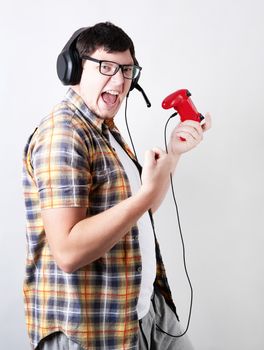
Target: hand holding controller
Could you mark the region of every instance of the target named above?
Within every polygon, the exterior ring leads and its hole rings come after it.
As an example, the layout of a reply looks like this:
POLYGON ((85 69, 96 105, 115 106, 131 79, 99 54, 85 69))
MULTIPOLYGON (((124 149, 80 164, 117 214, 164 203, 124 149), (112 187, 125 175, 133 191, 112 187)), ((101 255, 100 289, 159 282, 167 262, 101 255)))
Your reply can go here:
MULTIPOLYGON (((186 89, 182 89, 176 91, 165 98, 162 103, 162 108, 167 109, 173 108, 179 113, 180 119, 182 122, 188 120, 192 120, 200 123, 204 118, 202 114, 198 112, 190 97, 191 93, 186 89)), ((185 141, 185 139, 181 137, 181 141, 185 141)))

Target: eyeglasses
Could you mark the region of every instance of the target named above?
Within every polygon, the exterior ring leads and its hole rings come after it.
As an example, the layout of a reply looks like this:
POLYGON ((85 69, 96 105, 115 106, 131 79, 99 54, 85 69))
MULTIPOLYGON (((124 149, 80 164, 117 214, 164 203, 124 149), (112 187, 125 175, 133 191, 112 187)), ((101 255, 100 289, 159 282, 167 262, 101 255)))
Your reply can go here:
POLYGON ((94 62, 99 63, 99 70, 101 74, 108 76, 112 76, 114 75, 121 69, 124 78, 129 79, 133 79, 137 78, 142 68, 142 67, 135 65, 122 65, 115 62, 102 60, 99 60, 86 55, 82 55, 84 56, 81 56, 81 59, 89 60, 94 62))

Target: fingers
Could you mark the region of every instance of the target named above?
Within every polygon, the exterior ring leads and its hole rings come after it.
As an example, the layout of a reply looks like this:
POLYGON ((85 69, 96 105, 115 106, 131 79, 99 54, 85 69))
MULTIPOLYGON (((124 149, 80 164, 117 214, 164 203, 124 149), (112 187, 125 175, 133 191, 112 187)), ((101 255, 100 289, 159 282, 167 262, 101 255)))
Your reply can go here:
POLYGON ((186 120, 178 125, 178 126, 175 130, 175 134, 179 137, 186 139, 195 140, 193 141, 200 142, 203 138, 203 130, 200 124, 197 122, 190 120, 186 120))
POLYGON ((153 151, 156 160, 162 158, 165 154, 166 156, 166 152, 160 148, 156 147, 155 147, 153 148, 152 149, 152 153, 153 151))
POLYGON ((157 160, 159 160, 163 158, 163 157, 167 155, 167 153, 163 150, 157 147, 150 149, 145 152, 145 165, 148 166, 152 167, 157 164, 157 160))
POLYGON ((185 138, 185 136, 190 138, 190 137, 199 142, 203 139, 203 133, 211 128, 212 124, 212 122, 210 113, 206 113, 204 119, 201 124, 195 121, 191 120, 186 120, 178 125, 178 126, 175 131, 178 137, 179 136, 185 138))
POLYGON ((207 112, 205 115, 205 118, 202 124, 202 127, 203 131, 206 131, 210 129, 212 125, 212 121, 210 113, 207 112))
POLYGON ((144 165, 148 167, 153 167, 155 164, 155 153, 151 150, 147 150, 145 153, 145 158, 144 165))

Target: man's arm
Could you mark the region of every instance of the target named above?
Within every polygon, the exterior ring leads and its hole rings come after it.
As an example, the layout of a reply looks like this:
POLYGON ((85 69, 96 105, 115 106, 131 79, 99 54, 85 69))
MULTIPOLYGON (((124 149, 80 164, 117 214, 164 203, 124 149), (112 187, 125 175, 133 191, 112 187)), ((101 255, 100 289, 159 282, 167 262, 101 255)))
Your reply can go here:
POLYGON ((122 238, 137 221, 144 212, 148 210, 149 206, 149 202, 142 192, 138 192, 137 194, 121 202, 117 205, 97 215, 86 218, 86 208, 66 208, 44 209, 42 214, 46 235, 52 252, 55 259, 62 270, 69 273, 74 271, 88 264, 104 255, 108 251, 122 238))
POLYGON ((134 195, 121 202, 115 206, 99 214, 90 217, 86 217, 86 208, 66 208, 46 209, 42 210, 42 217, 47 238, 49 244, 53 255, 57 263, 63 271, 70 273, 84 266, 101 257, 115 245, 129 230, 146 211, 151 208, 154 202, 163 195, 165 180, 171 169, 171 159, 164 151, 156 149, 156 150, 146 152, 146 156, 142 174, 142 185, 139 191, 134 195))
MULTIPOLYGON (((154 212, 158 208, 164 197, 168 189, 170 176, 174 171, 181 154, 193 148, 201 141, 203 130, 199 123, 191 121, 187 121, 178 125, 172 133, 168 154, 160 149, 157 148, 146 152, 144 165, 142 172, 142 185, 140 189, 136 194, 121 202, 115 206, 101 213, 91 217, 86 217, 86 208, 66 208, 48 209, 42 210, 42 217, 47 238, 53 255, 60 268, 66 272, 70 273, 84 266, 101 257, 115 245, 129 230, 145 212, 151 208, 154 212), (183 142, 179 139, 182 137, 187 140, 183 142)), ((210 127, 210 117, 206 117, 207 121, 203 128, 206 130, 210 127)))

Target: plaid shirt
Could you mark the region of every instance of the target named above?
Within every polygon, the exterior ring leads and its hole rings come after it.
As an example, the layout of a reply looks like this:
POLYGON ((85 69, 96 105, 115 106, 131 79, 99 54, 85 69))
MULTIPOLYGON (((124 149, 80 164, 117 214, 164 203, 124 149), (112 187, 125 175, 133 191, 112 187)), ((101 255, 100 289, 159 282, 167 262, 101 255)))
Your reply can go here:
MULTIPOLYGON (((109 130, 131 158, 137 162, 112 121, 105 121, 94 116, 80 97, 70 88, 65 98, 53 111, 50 115, 44 118, 27 143, 24 153, 23 181, 27 221, 27 245, 28 249, 24 293, 27 326, 30 339, 34 347, 46 336, 56 331, 62 331, 85 349, 94 350, 112 350, 137 349, 138 320, 136 310, 141 278, 141 259, 138 238, 138 229, 135 225, 112 249, 99 259, 71 273, 65 273, 57 265, 52 255, 47 241, 41 216, 41 209, 68 207, 86 207, 88 216, 94 215, 110 208, 131 195, 127 176, 106 135, 109 130)), ((175 312, 158 245, 156 240, 157 274, 155 282, 175 312)))

